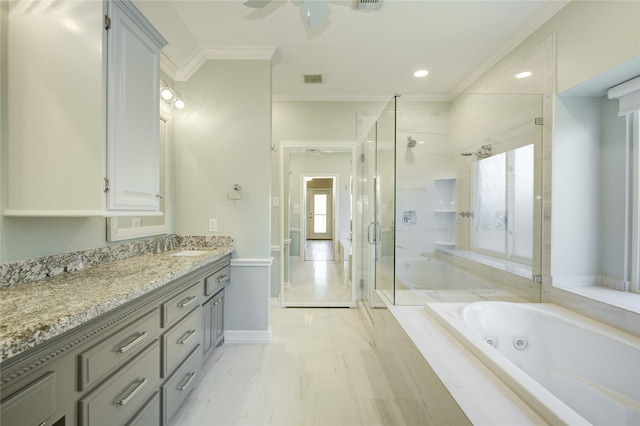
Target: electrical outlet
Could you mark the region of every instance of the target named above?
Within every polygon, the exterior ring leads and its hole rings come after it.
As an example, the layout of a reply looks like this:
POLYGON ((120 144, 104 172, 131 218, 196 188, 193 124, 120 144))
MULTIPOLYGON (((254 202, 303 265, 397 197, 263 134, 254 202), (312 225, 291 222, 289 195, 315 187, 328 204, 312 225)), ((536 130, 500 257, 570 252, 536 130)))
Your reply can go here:
POLYGON ((217 230, 217 219, 213 218, 210 218, 209 221, 209 231, 212 232, 216 232, 217 230))
POLYGON ((272 207, 279 207, 279 197, 273 197, 272 200, 272 207))
POLYGON ((141 225, 141 218, 132 218, 132 228, 139 228, 141 225))

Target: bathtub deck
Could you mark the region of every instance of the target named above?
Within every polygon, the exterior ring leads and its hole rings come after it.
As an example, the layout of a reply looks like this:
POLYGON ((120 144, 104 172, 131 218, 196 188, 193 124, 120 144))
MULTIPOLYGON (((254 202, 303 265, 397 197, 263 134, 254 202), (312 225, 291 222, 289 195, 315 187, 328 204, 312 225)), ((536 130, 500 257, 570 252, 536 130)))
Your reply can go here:
POLYGON ((427 303, 456 302, 466 303, 489 300, 515 302, 518 303, 528 302, 529 301, 506 291, 491 289, 455 290, 438 290, 416 289, 400 289, 395 292, 397 305, 418 305, 422 306, 427 303))
POLYGON ((545 424, 544 420, 538 415, 486 367, 466 348, 431 317, 422 306, 389 306, 388 308, 450 392, 470 420, 477 425, 536 425, 545 424))

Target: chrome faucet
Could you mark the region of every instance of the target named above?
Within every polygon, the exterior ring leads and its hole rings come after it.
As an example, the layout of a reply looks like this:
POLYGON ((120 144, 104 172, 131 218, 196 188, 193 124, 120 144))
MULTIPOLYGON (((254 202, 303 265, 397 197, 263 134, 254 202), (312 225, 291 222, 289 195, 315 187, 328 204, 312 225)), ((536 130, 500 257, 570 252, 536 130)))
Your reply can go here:
POLYGON ((172 237, 181 238, 181 235, 180 235, 176 233, 173 233, 163 238, 163 251, 170 251, 174 249, 174 239, 176 239, 172 237))

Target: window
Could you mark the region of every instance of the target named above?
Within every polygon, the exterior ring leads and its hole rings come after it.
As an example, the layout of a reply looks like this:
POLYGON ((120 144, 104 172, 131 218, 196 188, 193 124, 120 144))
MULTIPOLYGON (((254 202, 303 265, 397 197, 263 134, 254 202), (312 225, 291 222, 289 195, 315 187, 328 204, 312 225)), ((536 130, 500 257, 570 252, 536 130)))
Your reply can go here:
POLYGON ((608 99, 618 99, 618 116, 626 116, 626 154, 627 158, 626 171, 626 184, 627 188, 625 198, 627 219, 625 225, 625 234, 629 236, 625 238, 625 277, 627 277, 624 287, 633 292, 640 293, 640 150, 640 77, 636 77, 610 89, 608 93, 608 99))
POLYGON ((530 144, 510 151, 479 160, 475 164, 474 174, 473 227, 471 233, 473 250, 531 265, 533 256, 533 190, 534 168, 534 145, 530 144))

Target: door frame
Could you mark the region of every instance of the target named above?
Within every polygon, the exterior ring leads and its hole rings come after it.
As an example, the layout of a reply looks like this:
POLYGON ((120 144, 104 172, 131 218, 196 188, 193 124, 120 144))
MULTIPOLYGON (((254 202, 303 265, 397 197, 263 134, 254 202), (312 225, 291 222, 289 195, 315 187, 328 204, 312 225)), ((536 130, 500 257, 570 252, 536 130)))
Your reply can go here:
MULTIPOLYGON (((278 155, 278 197, 282 202, 278 211, 278 244, 281 249, 278 263, 279 297, 279 303, 282 308, 287 306, 284 299, 285 280, 285 266, 289 261, 289 255, 286 249, 289 238, 289 224, 285 222, 285 209, 290 209, 288 194, 285 194, 285 173, 284 167, 285 161, 285 150, 300 149, 338 149, 351 152, 352 160, 351 176, 354 180, 357 175, 357 141, 312 141, 290 140, 280 140, 277 147, 278 155)), ((357 308, 356 289, 356 272, 355 261, 359 255, 358 247, 359 237, 355 231, 352 235, 351 247, 352 251, 352 266, 351 270, 352 296, 351 301, 345 304, 330 303, 327 307, 348 307, 357 308)), ((355 230, 359 219, 355 213, 358 194, 357 185, 352 185, 351 209, 352 215, 352 226, 355 230)), ((321 306, 321 304, 314 304, 313 306, 321 306)), ((286 173, 288 179, 289 170, 286 173)))
POLYGON ((329 174, 315 173, 309 174, 301 175, 301 217, 305 219, 300 221, 300 241, 301 259, 306 261, 306 243, 308 234, 307 223, 308 208, 307 183, 307 178, 332 178, 333 182, 332 190, 332 224, 331 237, 333 252, 333 261, 336 261, 337 251, 337 240, 336 235, 340 225, 339 220, 339 207, 339 197, 336 196, 337 188, 339 188, 339 174, 329 174))

